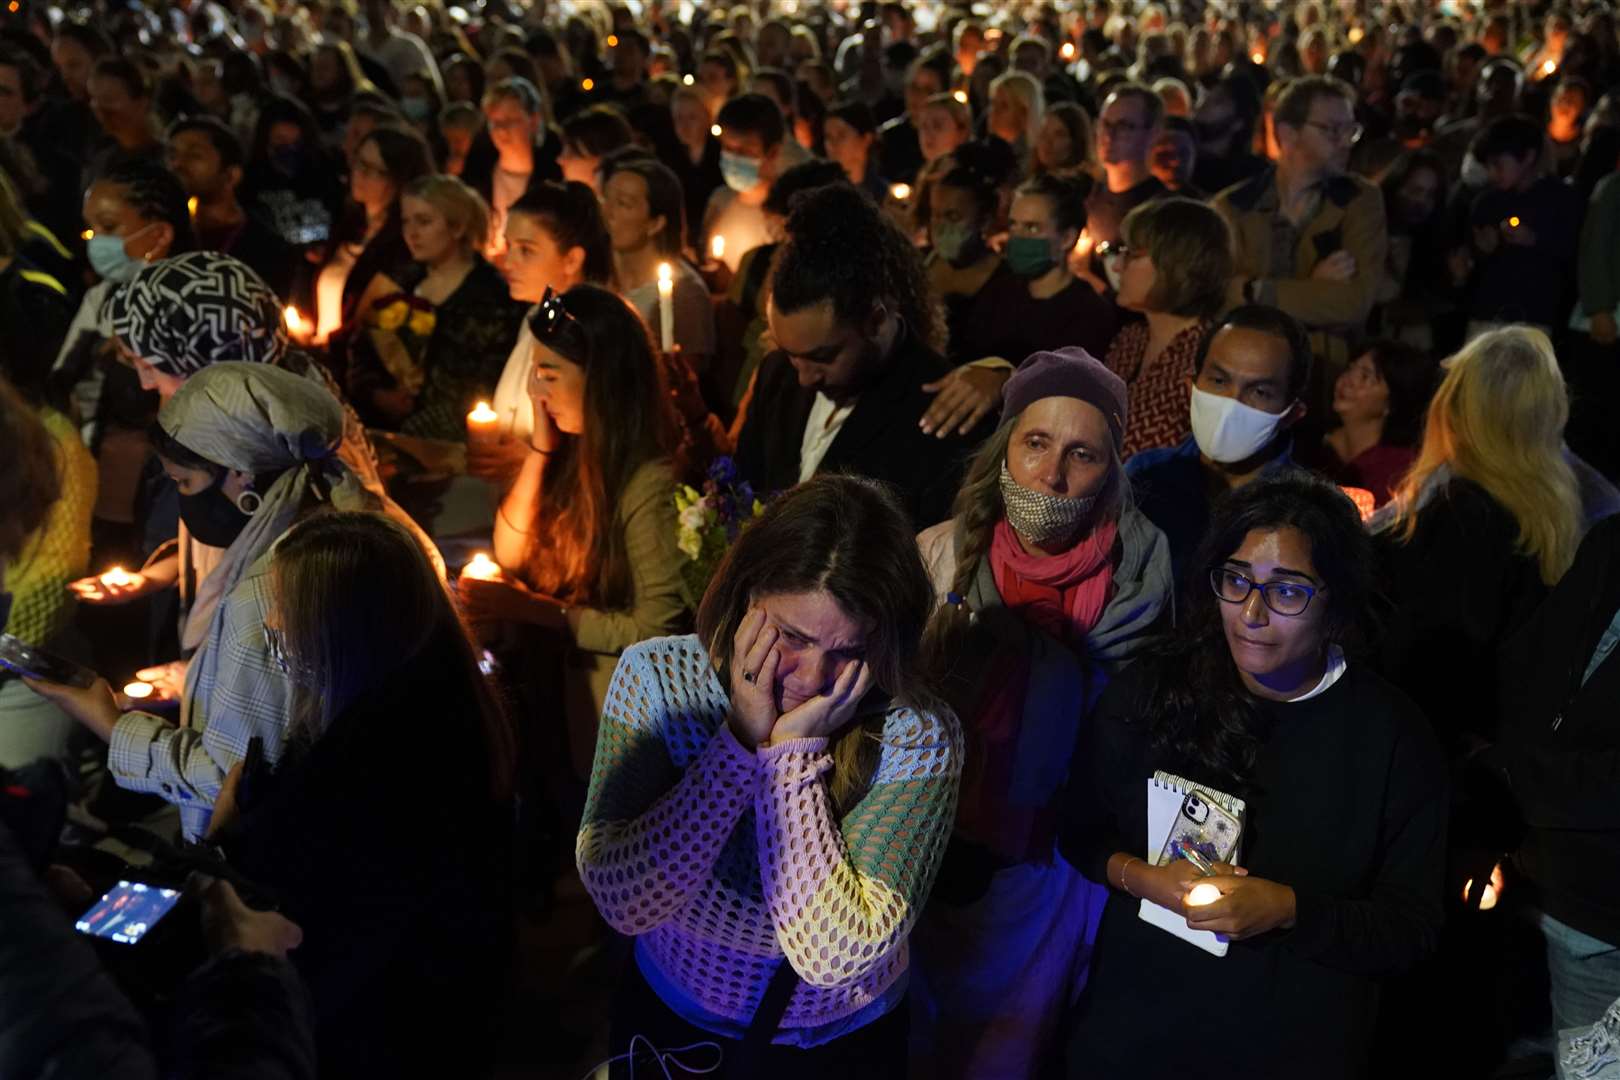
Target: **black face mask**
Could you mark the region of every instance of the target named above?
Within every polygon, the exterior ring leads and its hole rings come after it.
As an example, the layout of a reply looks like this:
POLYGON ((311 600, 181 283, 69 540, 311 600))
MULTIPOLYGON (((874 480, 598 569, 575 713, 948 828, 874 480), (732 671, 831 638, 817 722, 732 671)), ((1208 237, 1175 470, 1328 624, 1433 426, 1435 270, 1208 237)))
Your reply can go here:
POLYGON ((191 495, 181 494, 179 498, 179 515, 191 535, 200 543, 218 548, 228 548, 242 532, 250 520, 222 490, 223 476, 203 492, 191 495))

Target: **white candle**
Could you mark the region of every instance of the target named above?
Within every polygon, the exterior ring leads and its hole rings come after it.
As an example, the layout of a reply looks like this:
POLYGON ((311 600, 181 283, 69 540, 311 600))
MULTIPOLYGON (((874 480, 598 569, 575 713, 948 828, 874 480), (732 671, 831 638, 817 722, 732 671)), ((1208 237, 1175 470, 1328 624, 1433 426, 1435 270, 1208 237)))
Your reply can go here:
POLYGON ((501 567, 492 560, 488 554, 483 552, 477 552, 463 568, 461 574, 461 578, 484 581, 492 581, 499 580, 502 575, 501 567))
POLYGON ((148 698, 154 694, 155 688, 152 684, 144 681, 137 680, 126 684, 123 688, 123 694, 128 698, 137 700, 148 698))
POLYGON ((711 241, 711 254, 714 261, 718 263, 724 258, 726 247, 726 243, 725 238, 721 235, 716 234, 711 241))
POLYGON ((1217 886, 1208 882, 1200 882, 1192 887, 1184 898, 1184 905, 1190 907, 1205 906, 1214 902, 1220 898, 1222 894, 1217 886))
POLYGON ((1063 61, 1068 62, 1073 60, 1075 55, 1075 46, 1070 42, 1064 42, 1060 49, 1060 56, 1063 61))
POLYGON ((910 199, 912 192, 910 185, 905 183, 897 183, 891 186, 890 193, 892 198, 898 202, 904 202, 910 199))
POLYGON ((287 305, 284 310, 284 322, 289 335, 296 341, 302 342, 307 336, 310 328, 307 321, 294 305, 287 305))
POLYGON ((667 263, 660 263, 657 268, 660 323, 660 343, 662 351, 667 354, 674 350, 674 317, 672 267, 667 263))
POLYGON ((498 415, 487 401, 479 401, 467 415, 467 430, 469 443, 478 442, 494 442, 500 437, 497 429, 498 415))

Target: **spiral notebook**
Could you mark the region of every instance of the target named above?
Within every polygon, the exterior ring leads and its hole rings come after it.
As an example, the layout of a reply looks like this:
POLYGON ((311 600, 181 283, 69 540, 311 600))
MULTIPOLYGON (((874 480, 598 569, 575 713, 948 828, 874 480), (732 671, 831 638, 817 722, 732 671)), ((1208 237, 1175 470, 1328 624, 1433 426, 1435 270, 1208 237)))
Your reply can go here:
MULTIPOLYGON (((1147 860, 1154 865, 1162 865, 1161 854, 1187 794, 1195 788, 1242 822, 1245 809, 1244 801, 1205 784, 1192 781, 1160 770, 1147 781, 1148 839, 1147 860)), ((1217 956, 1225 956, 1228 950, 1227 938, 1212 932, 1190 929, 1182 915, 1144 899, 1139 902, 1139 918, 1217 956)))

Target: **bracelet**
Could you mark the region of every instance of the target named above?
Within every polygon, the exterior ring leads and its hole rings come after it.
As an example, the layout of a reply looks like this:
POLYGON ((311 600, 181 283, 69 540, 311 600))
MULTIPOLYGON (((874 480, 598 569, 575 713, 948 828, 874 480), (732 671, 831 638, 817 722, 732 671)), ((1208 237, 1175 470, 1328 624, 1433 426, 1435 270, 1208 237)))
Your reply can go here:
POLYGON ((1133 862, 1142 861, 1146 861, 1138 857, 1128 857, 1126 864, 1122 864, 1119 876, 1119 881, 1121 889, 1134 899, 1141 899, 1129 887, 1125 877, 1126 871, 1133 862))

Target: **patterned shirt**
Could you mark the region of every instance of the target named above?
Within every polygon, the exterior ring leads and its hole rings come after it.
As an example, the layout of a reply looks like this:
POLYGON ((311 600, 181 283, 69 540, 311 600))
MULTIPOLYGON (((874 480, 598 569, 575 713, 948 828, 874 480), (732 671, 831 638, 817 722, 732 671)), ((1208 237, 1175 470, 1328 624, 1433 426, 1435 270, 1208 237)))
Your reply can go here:
POLYGON ((1194 374, 1197 353, 1200 343, 1212 324, 1202 321, 1181 332, 1168 343, 1158 361, 1144 370, 1149 331, 1147 322, 1137 322, 1123 328, 1112 340, 1105 359, 1106 365, 1126 382, 1128 387, 1128 420, 1122 459, 1127 460, 1141 451, 1178 445, 1190 435, 1190 399, 1186 383, 1194 374))
POLYGON ((907 938, 928 894, 953 825, 962 759, 962 735, 954 714, 930 715, 895 707, 885 715, 878 764, 865 794, 842 818, 836 817, 825 780, 834 766, 826 738, 806 738, 749 751, 736 740, 726 722, 730 699, 696 636, 652 639, 625 650, 608 694, 576 857, 582 880, 608 923, 637 939, 638 963, 671 1008, 692 1024, 740 1038, 783 957, 800 977, 776 1041, 814 1046, 876 1019, 900 1002, 908 969, 907 938))

